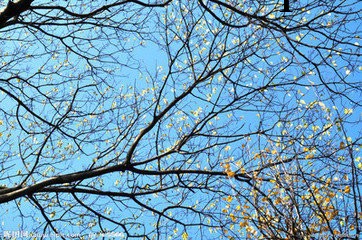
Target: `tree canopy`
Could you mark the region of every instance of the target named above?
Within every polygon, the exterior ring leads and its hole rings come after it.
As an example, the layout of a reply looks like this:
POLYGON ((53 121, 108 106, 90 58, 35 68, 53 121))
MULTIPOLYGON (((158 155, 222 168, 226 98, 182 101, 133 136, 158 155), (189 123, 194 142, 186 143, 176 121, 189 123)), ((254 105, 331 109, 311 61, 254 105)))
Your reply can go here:
POLYGON ((102 236, 131 239, 357 239, 361 232, 362 205, 361 112, 362 83, 361 40, 361 2, 357 0, 303 0, 297 1, 251 0, 130 0, 58 1, 17 0, 3 1, 0 14, 0 208, 3 236, 11 237, 15 230, 25 231, 26 237, 46 238, 52 234, 68 240, 73 233, 82 240, 102 236), (290 12, 285 12, 285 4, 289 4, 290 12))

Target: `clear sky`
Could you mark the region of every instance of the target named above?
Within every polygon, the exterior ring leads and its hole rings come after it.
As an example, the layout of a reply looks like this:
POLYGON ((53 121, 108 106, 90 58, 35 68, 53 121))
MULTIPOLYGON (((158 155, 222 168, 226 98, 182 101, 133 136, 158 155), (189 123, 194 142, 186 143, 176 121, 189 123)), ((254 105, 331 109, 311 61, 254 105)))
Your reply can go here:
MULTIPOLYGON (((141 162, 168 151, 186 134, 200 127, 200 134, 183 147, 184 154, 170 154, 170 158, 162 158, 162 165, 168 169, 211 169, 215 171, 247 171, 258 167, 261 151, 279 152, 275 158, 287 158, 302 151, 306 147, 331 142, 334 147, 343 142, 353 141, 361 137, 361 59, 349 54, 353 51, 361 51, 359 37, 349 33, 361 33, 361 23, 357 15, 345 16, 352 20, 341 29, 334 25, 342 16, 328 15, 318 18, 311 26, 326 26, 314 32, 305 27, 302 31, 283 32, 260 27, 260 23, 254 21, 244 28, 227 28, 208 13, 202 12, 196 2, 174 1, 169 7, 142 11, 136 4, 115 13, 111 10, 102 14, 116 14, 108 21, 101 22, 103 28, 84 23, 43 26, 42 30, 34 27, 16 29, 11 27, 0 30, 1 87, 23 100, 30 109, 49 122, 62 124, 65 132, 55 131, 47 140, 48 125, 35 123, 40 120, 23 107, 16 108, 17 102, 4 91, 0 96, 0 130, 2 138, 0 145, 2 168, 0 184, 13 187, 24 180, 27 171, 38 164, 33 176, 25 181, 28 185, 48 177, 88 169, 92 166, 117 164, 126 158, 129 147, 139 132, 148 125, 155 113, 159 113, 184 91, 214 67, 234 66, 217 74, 170 110, 161 123, 147 134, 136 149, 133 162, 141 162), (321 134, 329 123, 335 123, 344 118, 347 127, 340 131, 335 126, 329 135, 321 134), (312 135, 311 139, 291 143, 285 151, 277 142, 312 135), (338 31, 337 37, 345 41, 339 44, 329 38, 338 31), (218 112, 202 126, 198 120, 218 112), (250 134, 268 130, 269 137, 250 134), (145 33, 136 32, 137 24, 142 24, 145 33), (219 62, 216 57, 221 54, 229 55, 219 62), (3 80, 14 75, 20 75, 9 82, 3 80), (202 148, 207 149, 199 153, 186 154, 202 148), (323 136, 319 143, 314 133, 323 136), (70 136, 76 136, 82 141, 76 141, 70 136), (74 111, 67 112, 71 103, 74 111), (114 30, 109 24, 119 27, 114 30), (212 134, 221 136, 213 139, 212 134), (42 151, 41 157, 35 153, 42 151), (78 32, 80 25, 84 30, 78 32), (251 94, 253 89, 260 89, 251 94)), ((222 178, 209 183, 220 193, 187 190, 182 184, 166 192, 167 197, 153 195, 138 198, 141 202, 158 210, 177 204, 213 214, 230 225, 230 211, 245 203, 246 199, 228 200, 251 189, 232 178, 222 178)), ((134 217, 144 225, 140 228, 130 227, 132 233, 152 232, 157 218, 143 207, 139 212, 139 204, 126 198, 115 206, 113 199, 84 195, 84 199, 93 209, 102 209, 113 218, 131 222, 134 217)), ((15 201, 0 205, 1 231, 34 229, 35 233, 42 234, 44 218, 23 198, 18 213, 15 201)), ((290 2, 291 13, 283 13, 270 9, 275 5, 273 1, 265 1, 265 9, 259 7, 260 15, 265 15, 270 27, 276 22, 283 26, 292 27, 298 22, 302 24, 319 15, 327 5, 317 6, 319 1, 299 1, 297 10, 294 1, 290 2), (309 8, 303 10, 303 3, 309 8)), ((48 217, 56 219, 68 209, 69 223, 58 223, 64 233, 88 233, 100 231, 100 227, 94 223, 95 219, 86 215, 91 212, 79 205, 70 211, 69 204, 73 198, 65 194, 61 196, 62 206, 51 203, 47 207, 48 217)), ((111 191, 136 191, 141 187, 158 183, 158 177, 138 177, 129 173, 114 173, 101 178, 84 181, 80 184, 111 191)), ((220 229, 191 227, 183 228, 181 224, 173 224, 162 218, 163 229, 173 239, 180 239, 185 231, 193 239, 200 238, 211 239, 220 235, 220 229)), ((199 222, 216 226, 218 221, 181 209, 165 212, 188 223, 199 222)), ((112 1, 92 1, 73 8, 83 13, 112 1)), ((315 163, 311 160, 301 165, 312 172, 324 166, 322 161, 315 163)), ((157 160, 140 164, 139 168, 150 170, 158 168, 157 160)), ((224 9, 210 5, 214 13, 228 17, 224 9)), ((361 9, 361 2, 339 10, 361 9)), ((245 8, 258 6, 256 2, 244 1, 245 8)), ((102 227, 113 230, 114 224, 106 221, 102 227)), ((58 11, 37 10, 56 17, 58 11)), ((36 19, 33 15, 24 13, 24 21, 36 19)), ((264 170, 265 177, 274 178, 272 171, 264 170)), ((332 169, 327 168, 317 172, 328 175, 332 169)), ((274 187, 272 183, 264 185, 263 190, 274 187)), ((171 177, 165 177, 163 181, 178 181, 171 177)), ((245 23, 247 17, 241 17, 239 24, 245 23)), ((49 194, 48 199, 56 199, 55 194, 49 194)), ((60 1, 66 6, 73 1, 60 1)), ((356 160, 360 155, 357 151, 353 154, 356 160)), ((200 181, 201 177, 195 177, 194 182, 200 181)), ((36 21, 45 20, 44 15, 36 21)), ((114 232, 123 232, 120 227, 114 232)), ((324 153, 316 151, 315 155, 324 153)))

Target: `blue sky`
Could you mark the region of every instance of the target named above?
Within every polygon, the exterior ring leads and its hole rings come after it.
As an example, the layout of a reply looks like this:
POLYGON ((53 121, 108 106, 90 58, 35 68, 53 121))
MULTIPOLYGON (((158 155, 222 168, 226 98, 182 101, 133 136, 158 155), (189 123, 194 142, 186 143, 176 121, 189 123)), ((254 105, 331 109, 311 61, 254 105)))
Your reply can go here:
MULTIPOLYGON (((223 172, 225 164, 229 161, 233 171, 256 168, 255 155, 265 148, 282 152, 282 148, 270 140, 276 140, 279 134, 283 140, 289 137, 313 134, 313 126, 319 133, 327 123, 342 118, 346 120, 346 135, 354 139, 361 136, 360 128, 361 115, 359 103, 361 96, 360 91, 340 84, 344 81, 360 86, 361 70, 361 60, 340 56, 338 51, 360 51, 361 40, 348 32, 362 31, 357 18, 347 25, 339 37, 346 37, 348 44, 340 45, 346 48, 331 53, 331 58, 317 71, 312 64, 306 62, 302 54, 319 63, 329 52, 322 47, 331 47, 334 43, 321 33, 331 34, 337 29, 333 26, 316 33, 305 30, 284 35, 280 32, 263 29, 254 24, 246 29, 227 29, 206 13, 206 22, 195 2, 187 6, 196 10, 180 16, 176 2, 167 9, 154 10, 145 23, 141 15, 140 21, 151 34, 139 34, 106 28, 105 32, 86 25, 87 30, 73 33, 78 39, 65 38, 63 42, 44 33, 22 29, 14 29, 7 33, 3 29, 4 38, 0 40, 4 46, 0 53, 4 64, 2 68, 3 79, 18 73, 23 79, 14 78, 11 82, 11 91, 22 99, 36 112, 50 122, 61 122, 73 97, 76 88, 81 88, 75 97, 74 106, 75 112, 68 113, 71 120, 64 121, 64 133, 56 132, 51 136, 40 160, 41 164, 34 175, 35 182, 43 179, 44 172, 49 176, 86 169, 95 162, 98 166, 109 162, 113 164, 126 156, 128 147, 138 132, 148 124, 155 112, 161 112, 167 105, 196 79, 203 76, 206 63, 197 59, 210 59, 209 66, 221 67, 245 57, 238 66, 224 71, 205 83, 171 110, 169 115, 164 117, 159 127, 149 132, 136 150, 134 160, 140 162, 166 151, 184 134, 201 127, 202 123, 195 123, 197 119, 222 109, 229 104, 228 111, 223 111, 213 118, 208 119, 199 132, 212 135, 214 130, 220 128, 220 133, 232 135, 234 140, 199 136, 190 140, 190 145, 185 145, 182 150, 191 152, 216 143, 220 144, 199 154, 181 155, 171 154, 170 160, 164 159, 163 166, 170 168, 211 168, 223 172), (178 40, 193 26, 177 22, 181 17, 190 22, 196 21, 201 27, 194 30, 190 39, 190 52, 182 48, 184 43, 178 40), (168 15, 170 52, 165 51, 166 30, 160 21, 156 26, 153 20, 162 19, 162 14, 168 15), (254 135, 249 138, 241 135, 268 129, 276 136, 269 139, 254 135), (346 94, 342 97, 335 95, 320 85, 321 76, 326 82, 338 82, 330 85, 333 90, 346 94), (80 133, 82 149, 78 149, 75 142, 65 134, 74 135, 80 133), (220 63, 213 59, 218 54, 222 54, 226 47, 230 56, 220 63), (67 44, 89 58, 89 63, 63 45, 67 44), (250 94, 251 89, 267 85, 269 89, 250 94), (311 126, 306 130, 298 130, 297 125, 306 122, 311 126), (196 60, 194 69, 187 67, 194 59, 189 55, 191 51, 196 60), (174 64, 168 67, 171 56, 178 56, 174 64), (233 102, 233 98, 245 94, 246 98, 233 102), (102 64, 93 56, 99 53, 102 57, 102 64), (131 135, 126 128, 134 121, 131 135), (154 103, 153 98, 160 98, 159 107, 154 103), (314 105, 315 111, 304 111, 314 105), (285 113, 284 108, 296 109, 285 113), (300 85, 290 86, 296 80, 300 85), (99 162, 95 161, 98 156, 103 156, 99 162), (215 44, 208 40, 215 37, 215 44), (50 96, 54 99, 50 102, 46 96, 50 96), (134 114, 136 107, 141 112, 134 114), (40 88, 29 86, 29 82, 40 88), (291 48, 287 41, 296 47, 291 48), (320 53, 314 47, 319 46, 320 53), (244 41, 244 45, 237 44, 244 41)), ((12 114, 16 113, 16 102, 4 94, 1 98, 1 116, 3 123, 0 127, 4 140, 0 144, 0 148, 4 155, 3 169, 9 168, 1 179, 1 183, 11 186, 24 179, 17 174, 27 172, 23 162, 28 162, 30 168, 37 159, 33 152, 39 151, 46 135, 39 133, 32 136, 20 130, 12 114), (19 161, 19 142, 25 161, 19 161)), ((197 209, 207 210, 229 222, 223 211, 228 194, 235 195, 238 188, 246 192, 248 188, 232 179, 225 178, 211 184, 220 187, 220 196, 214 208, 210 208, 214 195, 200 191, 186 193, 182 186, 175 190, 167 191, 169 202, 180 202, 184 206, 198 204, 197 209)), ((149 212, 136 211, 137 204, 130 200, 125 200, 118 209, 109 198, 84 197, 95 208, 110 212, 110 216, 127 218, 136 213, 145 226, 142 231, 150 232, 155 219, 149 212)), ((132 175, 115 173, 101 179, 84 181, 82 184, 110 190, 127 191, 157 182, 157 177, 138 177, 135 181, 132 175)), ((1 230, 29 229, 38 225, 29 219, 34 212, 30 204, 22 200, 22 211, 27 217, 17 217, 12 221, 8 222, 15 208, 14 202, 1 205, 2 225, 1 230)), ((268 18, 272 21, 283 16, 291 16, 285 25, 319 14, 321 8, 303 9, 289 13, 270 12, 268 18)), ((190 237, 203 235, 207 240, 221 233, 212 233, 206 228, 202 233, 197 228, 177 226, 178 232, 164 221, 164 226, 169 235, 179 239, 185 230, 190 237)), ((48 126, 32 124, 36 119, 20 107, 21 121, 29 131, 45 130, 48 126)), ((138 7, 134 6, 113 18, 113 25, 118 21, 130 30, 134 28, 128 19, 138 7)), ((64 36, 68 32, 76 29, 77 25, 58 27, 49 26, 44 28, 47 32, 64 36)), ((160 209, 171 204, 161 197, 152 196, 151 200, 140 198, 145 203, 160 209)), ((334 129, 324 142, 332 141, 335 146, 341 141, 346 142, 345 134, 334 129)), ((92 225, 92 218, 86 216, 80 227, 60 224, 67 233, 78 233, 86 223, 92 225)), ((58 217, 67 206, 54 206, 48 208, 49 216, 58 217)), ((190 213, 187 217, 176 211, 174 215, 186 221, 196 221, 198 214, 190 213)), ((82 11, 97 7, 104 2, 100 1, 83 6, 82 11)), ((334 16, 327 16, 317 21, 328 26, 328 21, 334 20, 334 16)), ((303 144, 294 144, 288 147, 293 150, 302 152, 303 144)), ((243 199, 230 203, 229 209, 237 207, 243 199)), ((156 169, 157 162, 139 166, 156 169)), ((63 202, 71 201, 72 197, 64 195, 63 202)), ((90 213, 80 207, 75 212, 90 213)), ((311 171, 324 165, 309 166, 311 171)), ((265 176, 273 177, 273 173, 266 171, 265 176)), ((104 223, 110 230, 115 225, 104 223)), ((100 227, 96 226, 91 231, 98 231, 100 227)), ((207 223, 207 218, 198 220, 207 223)), ((306 141, 305 145, 316 143, 306 141)), ((357 2, 353 7, 360 8, 357 2)), ((170 177, 163 180, 175 180, 170 177)))

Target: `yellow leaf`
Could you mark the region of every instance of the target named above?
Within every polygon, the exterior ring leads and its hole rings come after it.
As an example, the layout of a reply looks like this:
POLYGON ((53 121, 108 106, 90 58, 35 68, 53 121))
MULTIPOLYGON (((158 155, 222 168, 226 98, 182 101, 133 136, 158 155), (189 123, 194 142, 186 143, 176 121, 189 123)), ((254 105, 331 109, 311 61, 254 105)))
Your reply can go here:
POLYGON ((274 202, 275 205, 277 205, 281 203, 282 201, 283 200, 279 197, 277 197, 274 202))
POLYGON ((357 166, 358 168, 362 170, 362 162, 360 162, 357 166))
POLYGON ((187 232, 183 232, 182 237, 183 240, 187 240, 188 239, 188 235, 187 232))
POLYGON ((224 199, 228 202, 231 202, 233 199, 233 197, 229 195, 227 198, 224 199))
POLYGON ((339 147, 340 149, 344 149, 345 147, 345 143, 344 142, 340 142, 340 146, 339 147))
POLYGON ((320 127, 318 126, 312 126, 312 130, 315 132, 319 130, 320 127))
POLYGON ((353 109, 351 109, 345 108, 344 111, 345 116, 346 115, 351 114, 353 113, 353 109))
POLYGON ((257 152, 254 156, 254 159, 257 159, 261 157, 262 156, 258 153, 257 152))
POLYGON ((344 190, 344 192, 348 194, 349 192, 350 194, 350 186, 346 186, 344 190))
POLYGON ((332 192, 331 192, 327 194, 329 195, 328 196, 332 198, 336 196, 336 193, 332 192))
POLYGON ((234 214, 230 213, 230 215, 229 215, 233 222, 235 222, 237 218, 236 218, 234 214))
POLYGON ((227 175, 229 178, 233 178, 235 176, 235 172, 231 171, 226 171, 227 175))
POLYGON ((49 216, 51 217, 49 218, 54 218, 56 214, 54 210, 53 212, 51 212, 49 216))
POLYGON ((240 222, 239 225, 240 227, 244 227, 248 226, 248 222, 246 221, 242 222, 240 222))

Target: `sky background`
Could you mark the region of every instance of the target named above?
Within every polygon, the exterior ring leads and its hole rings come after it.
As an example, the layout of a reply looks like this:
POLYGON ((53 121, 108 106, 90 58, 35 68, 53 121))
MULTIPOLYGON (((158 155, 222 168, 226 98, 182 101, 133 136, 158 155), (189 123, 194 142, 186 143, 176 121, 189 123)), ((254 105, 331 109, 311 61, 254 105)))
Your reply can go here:
MULTIPOLYGON (((51 122, 60 121, 70 103, 63 99, 71 97, 76 88, 81 88, 77 96, 75 108, 79 112, 75 122, 66 123, 70 134, 84 132, 83 152, 76 150, 75 142, 59 133, 55 133, 49 143, 49 156, 44 153, 44 163, 35 176, 36 181, 42 179, 42 173, 46 172, 48 176, 82 170, 89 167, 97 156, 102 155, 102 151, 119 140, 119 129, 124 130, 134 118, 134 107, 142 108, 134 134, 126 137, 117 148, 109 152, 96 166, 117 156, 121 159, 127 153, 121 151, 135 135, 151 118, 155 107, 151 98, 161 96, 161 109, 190 83, 190 69, 183 69, 188 56, 184 52, 175 66, 181 70, 168 77, 168 55, 164 48, 165 29, 152 21, 166 13, 169 17, 170 29, 182 35, 185 25, 177 30, 177 12, 171 13, 174 6, 168 10, 162 9, 153 12, 144 26, 148 30, 154 30, 154 34, 143 36, 130 31, 121 35, 110 28, 105 32, 95 28, 73 33, 78 39, 65 38, 63 43, 90 57, 88 64, 82 57, 71 52, 57 40, 44 33, 21 29, 2 30, 0 57, 4 63, 1 69, 3 80, 15 73, 25 78, 29 78, 34 85, 41 86, 37 90, 20 79, 11 79, 11 92, 25 101, 30 108, 51 122), (163 78, 170 79, 162 94, 151 89, 160 89, 163 78), (92 56, 100 53, 104 62, 100 64, 92 56), (94 116, 90 113, 100 113, 103 109, 113 109, 107 113, 94 116), (141 97, 136 101, 132 95, 136 92, 141 97), (54 97, 52 101, 47 101, 45 95, 54 97), (54 73, 54 68, 59 70, 57 75, 46 73, 54 73), (95 134, 90 131, 95 128, 99 130, 95 134), (124 54, 125 49, 131 54, 124 54), (90 69, 89 63, 95 64, 90 69), (95 80, 99 85, 93 86, 95 80), (40 100, 46 101, 45 105, 40 100)), ((205 87, 171 111, 162 123, 161 132, 165 136, 156 142, 156 131, 151 131, 135 153, 135 159, 146 159, 173 145, 180 136, 176 126, 182 127, 186 132, 192 130, 174 119, 185 116, 184 112, 190 113, 186 122, 193 126, 195 119, 208 113, 213 107, 211 103, 221 94, 220 105, 230 103, 233 92, 239 90, 241 95, 248 87, 264 86, 276 72, 259 72, 258 69, 275 69, 294 63, 275 76, 275 85, 286 79, 301 78, 300 82, 310 86, 295 86, 288 94, 283 87, 263 94, 273 98, 269 104, 261 103, 248 112, 249 103, 245 102, 241 110, 233 109, 231 117, 228 112, 220 114, 218 122, 212 118, 209 130, 214 126, 223 126, 224 131, 232 133, 237 128, 242 135, 260 129, 259 121, 264 129, 279 124, 274 133, 278 134, 285 130, 297 135, 296 126, 280 122, 280 118, 293 119, 290 115, 274 114, 284 107, 272 103, 282 103, 286 106, 305 109, 313 101, 324 118, 315 121, 310 125, 322 128, 329 116, 335 120, 341 116, 348 121, 347 135, 354 139, 361 136, 361 117, 360 107, 356 105, 361 99, 360 91, 347 89, 343 98, 326 92, 319 84, 320 79, 318 75, 298 52, 289 48, 284 49, 275 42, 276 37, 286 41, 280 34, 276 36, 265 34, 264 29, 248 29, 232 30, 230 36, 224 43, 230 47, 239 39, 248 38, 265 43, 271 42, 271 47, 260 46, 258 53, 268 56, 268 63, 255 56, 249 56, 246 64, 239 67, 243 71, 229 75, 232 80, 245 79, 243 88, 224 89, 221 75, 214 76, 220 79, 216 89, 205 87), (263 117, 257 115, 267 109, 274 109, 271 113, 264 112, 263 117), (201 101, 197 96, 206 98, 212 93, 209 101, 201 101), (160 144, 154 149, 147 149, 151 144, 160 144), (259 36, 267 37, 260 41, 259 36), (311 82, 318 83, 311 87, 311 82), (330 108, 329 114, 325 109, 330 108)), ((0 146, 3 157, 3 169, 9 168, 0 178, 1 184, 11 186, 23 180, 19 173, 27 171, 18 157, 19 147, 29 163, 36 161, 36 156, 30 154, 41 146, 43 135, 32 137, 21 131, 14 117, 7 117, 16 114, 16 102, 5 94, 0 96, 1 111, 0 115, 2 139, 0 146)), ((247 156, 242 161, 245 166, 254 167, 253 158, 261 146, 279 150, 278 146, 269 145, 268 139, 261 139, 252 137, 251 141, 239 141, 221 146, 214 151, 210 161, 235 158, 230 164, 232 170, 240 169, 236 158, 247 156), (241 143, 246 144, 245 148, 240 147, 241 143)), ((33 207, 23 199, 20 206, 25 217, 14 216, 15 202, 0 204, 1 230, 25 230, 35 227, 38 223, 29 221, 34 213, 33 207)), ((360 85, 361 65, 354 65, 352 59, 332 58, 331 63, 337 71, 333 73, 332 68, 320 67, 323 78, 329 82, 341 79, 360 85)), ((289 37, 294 40, 298 50, 318 63, 321 59, 314 48, 307 45, 318 43, 322 46, 332 46, 333 42, 325 40, 325 36, 305 31, 292 33, 289 37)), ((208 15, 209 22, 202 23, 211 30, 196 32, 191 40, 195 55, 201 58, 207 54, 220 52, 222 47, 212 48, 212 44, 200 40, 203 33, 210 38, 213 29, 219 28, 221 34, 217 41, 223 41, 225 31, 220 24, 208 15)), ((124 184, 128 174, 121 176, 117 172, 97 181, 98 185, 120 190, 155 182, 152 178, 138 178, 136 183, 124 184)), ((199 204, 205 208, 214 196, 190 192, 183 205, 199 204)), ((302 12, 281 13, 276 11, 268 14, 268 18, 273 19, 285 15, 295 15, 295 21, 320 13, 321 7, 302 12)), ((349 36, 348 32, 360 31, 361 21, 354 20, 340 33, 351 40, 350 44, 361 44, 360 39, 349 36)), ((44 129, 47 126, 35 126, 31 124, 35 119, 23 108, 19 108, 21 120, 29 131, 44 129)), ((114 215, 127 217, 137 213, 136 204, 125 200, 124 209, 112 209, 114 215)), ((137 7, 132 7, 112 20, 125 24, 124 28, 133 29, 132 23, 127 20, 137 7)), ((224 179, 219 190, 234 195, 234 189, 244 189, 231 179, 224 179)), ((148 211, 140 214, 145 233, 151 230, 155 219, 148 211)), ((45 27, 47 31, 60 35, 73 31, 78 25, 65 25, 57 28, 45 27)), ((190 237, 201 235, 199 229, 178 227, 178 231, 171 236, 179 239, 185 230, 190 237)), ((112 206, 108 199, 102 198, 94 202, 95 198, 91 196, 86 201, 96 206, 112 206)), ((168 204, 164 201, 155 197, 148 203, 160 209, 168 204)), ((191 166, 207 167, 212 163, 190 158, 191 166)), ((81 7, 83 12, 100 5, 103 1, 95 1, 81 7)), ((175 203, 182 197, 178 190, 167 192, 175 203)), ((77 233, 81 231, 77 226, 64 225, 63 229, 70 233, 77 233)), ((170 46, 172 56, 181 46, 180 41, 174 40, 170 46)), ((180 166, 184 156, 174 156, 175 167, 180 166)), ((194 140, 196 146, 201 146, 208 141, 200 137, 194 140)), ((184 18, 193 21, 201 12, 194 12, 193 16, 185 14, 184 18)), ((217 203, 214 212, 222 214, 222 203, 217 203)), ((333 89, 344 93, 343 85, 335 84, 333 89)), ((205 240, 214 236, 212 232, 203 232, 205 240)), ((335 16, 325 16, 321 21, 329 22, 335 16)), ((242 54, 250 53, 253 48, 244 48, 242 54)), ((339 136, 345 141, 340 133, 333 132, 331 138, 339 136)), ((54 206, 55 217, 62 211, 54 206)), ((207 153, 198 155, 199 160, 206 158, 207 153)), ((198 63, 196 70, 201 69, 204 63, 198 63)), ((355 47, 346 45, 347 52, 355 47)), ((146 166, 156 168, 156 162, 146 166)), ((174 212, 179 218, 183 218, 180 212, 174 212)), ((254 99, 261 98, 261 94, 255 94, 254 99)), ((112 229, 112 223, 104 226, 112 229)), ((97 225, 91 231, 99 231, 97 225)), ((236 207, 241 202, 232 202, 236 207)), ((220 13, 221 9, 215 9, 215 13, 220 13)), ((356 3, 355 9, 362 7, 356 3)), ((36 233, 41 233, 42 225, 36 233)), ((84 184, 93 182, 87 179, 84 184)), ((231 58, 238 57, 236 52, 231 58)), ((327 30, 333 32, 333 26, 327 30)), ((311 114, 310 119, 317 117, 311 114)))

